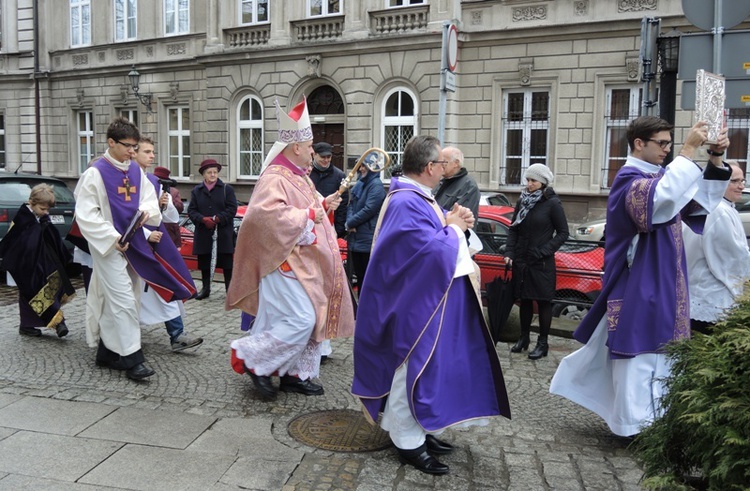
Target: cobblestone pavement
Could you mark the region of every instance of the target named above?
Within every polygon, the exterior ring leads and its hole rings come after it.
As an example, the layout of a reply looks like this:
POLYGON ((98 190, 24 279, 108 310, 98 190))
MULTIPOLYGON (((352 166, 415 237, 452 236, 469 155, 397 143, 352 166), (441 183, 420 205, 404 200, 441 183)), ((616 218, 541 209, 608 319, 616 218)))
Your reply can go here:
MULTIPOLYGON (((241 336, 238 311, 225 312, 223 285, 216 284, 209 300, 187 302, 186 327, 191 335, 204 337, 205 343, 194 352, 171 353, 164 325, 143 328, 143 346, 148 362, 158 372, 146 382, 133 383, 123 373, 95 367, 93 349, 86 347, 83 326, 85 311, 84 290, 79 288, 77 297, 64 309, 71 334, 60 340, 49 330, 42 338, 29 338, 18 335, 18 311, 15 289, 0 285, 0 396, 21 396, 168 412, 172 415, 205 415, 218 421, 271 421, 271 438, 299 457, 296 465, 275 468, 277 480, 260 485, 233 484, 223 475, 211 489, 260 489, 307 490, 356 489, 361 491, 426 489, 467 490, 639 490, 640 470, 627 447, 629 440, 613 436, 597 416, 547 392, 550 380, 560 359, 578 347, 576 341, 552 336, 549 356, 533 363, 524 355, 511 355, 507 343, 497 346, 511 403, 513 419, 495 418, 488 427, 446 431, 445 438, 457 445, 457 451, 442 459, 452 469, 448 476, 432 477, 399 464, 393 449, 367 453, 336 453, 305 446, 292 439, 287 432, 287 423, 299 414, 326 409, 360 408, 349 392, 352 370, 351 339, 334 340, 332 358, 320 368, 326 395, 315 398, 281 392, 275 402, 263 402, 254 391, 249 378, 234 373, 229 366, 229 341, 241 336)), ((149 489, 123 480, 117 489, 149 489)), ((0 442, 10 434, 0 418, 0 442)), ((7 473, 0 472, 0 489, 7 473)), ((240 435, 252 442, 253 435, 240 435)), ((253 462, 247 464, 252 473, 253 462)))

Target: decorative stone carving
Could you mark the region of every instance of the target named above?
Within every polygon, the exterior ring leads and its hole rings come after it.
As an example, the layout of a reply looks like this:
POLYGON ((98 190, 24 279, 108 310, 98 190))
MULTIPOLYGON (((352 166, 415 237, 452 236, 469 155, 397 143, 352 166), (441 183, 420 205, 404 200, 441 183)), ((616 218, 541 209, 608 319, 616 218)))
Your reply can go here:
POLYGON ((118 62, 119 61, 132 60, 134 57, 134 49, 131 48, 127 49, 117 50, 116 54, 118 62))
POLYGON ((146 49, 146 54, 148 57, 152 57, 153 56, 153 52, 154 50, 153 46, 147 46, 146 49))
POLYGON ((176 43, 167 45, 167 55, 172 56, 177 55, 181 55, 186 53, 186 43, 176 43))
POLYGON ((635 82, 639 81, 640 75, 640 65, 641 67, 640 59, 636 57, 631 58, 626 58, 626 62, 627 80, 630 82, 635 82))
POLYGON ((518 66, 519 77, 521 85, 529 85, 532 72, 533 68, 533 63, 529 62, 521 62, 518 66))
POLYGON ((305 57, 308 64, 308 69, 307 71, 309 76, 316 77, 321 77, 321 66, 320 68, 321 61, 321 57, 318 53, 318 55, 312 55, 305 57))
POLYGON ((104 51, 101 51, 97 53, 99 63, 100 62, 104 62, 106 58, 106 55, 104 51))
POLYGON ((54 63, 55 67, 60 67, 61 65, 61 59, 58 55, 57 57, 54 57, 54 63))
POLYGON ((650 10, 657 10, 657 0, 618 0, 618 12, 630 12, 650 10))
POLYGON ((574 3, 574 11, 576 16, 588 16, 589 0, 576 0, 574 3))
POLYGON ((177 102, 177 98, 179 93, 179 82, 175 81, 170 83, 170 96, 174 102, 177 102))
POLYGON ((539 20, 543 20, 547 18, 547 6, 530 6, 528 7, 518 7, 513 9, 513 22, 528 21, 539 20))
POLYGON ((128 86, 124 84, 120 86, 120 95, 122 99, 122 104, 123 106, 127 105, 129 96, 129 88, 128 86))
POLYGON ((471 12, 471 19, 470 21, 471 25, 479 26, 483 25, 483 10, 476 10, 471 12))
POLYGON ((72 56, 72 60, 74 65, 88 65, 88 54, 80 54, 78 55, 74 55, 72 56))
POLYGON ((83 88, 77 88, 76 93, 77 103, 79 107, 83 107, 84 103, 85 94, 83 88))

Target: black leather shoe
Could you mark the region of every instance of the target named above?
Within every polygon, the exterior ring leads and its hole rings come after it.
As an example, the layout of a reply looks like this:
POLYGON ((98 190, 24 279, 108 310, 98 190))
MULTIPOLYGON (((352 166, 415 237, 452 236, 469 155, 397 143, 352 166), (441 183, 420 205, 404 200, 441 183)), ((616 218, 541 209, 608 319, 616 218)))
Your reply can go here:
POLYGON ((294 392, 306 395, 324 395, 324 390, 322 386, 314 383, 309 380, 302 380, 296 377, 289 376, 285 376, 281 378, 280 390, 287 392, 294 392))
POLYGON ((548 355, 548 346, 547 342, 543 343, 538 342, 534 350, 528 354, 528 358, 534 360, 539 359, 548 355))
POLYGON ((428 474, 441 475, 447 474, 450 471, 448 466, 439 462, 436 458, 432 456, 425 450, 418 454, 413 454, 413 452, 405 451, 398 449, 399 459, 402 464, 407 464, 411 465, 420 471, 428 474))
POLYGON ((198 300, 202 300, 209 297, 210 295, 210 289, 205 287, 196 295, 195 299, 198 300))
POLYGON ((510 352, 515 353, 519 353, 523 351, 528 349, 530 342, 529 336, 524 336, 522 335, 513 347, 512 345, 510 352))
POLYGON ((255 387, 265 398, 272 399, 276 397, 277 393, 277 389, 273 384, 270 376, 259 376, 252 372, 247 371, 252 380, 255 387))
POLYGON ((133 380, 141 380, 151 376, 155 374, 155 371, 143 363, 140 363, 126 370, 126 376, 133 380))
POLYGON ((19 327, 19 334, 27 336, 36 337, 38 337, 42 335, 42 334, 41 330, 36 328, 30 327, 19 327))
POLYGON ((56 326, 56 330, 57 336, 61 338, 65 336, 69 333, 69 331, 64 321, 62 321, 56 326))
POLYGON ((426 446, 429 453, 434 454, 449 454, 454 450, 454 446, 437 438, 433 435, 427 434, 426 437, 426 446))

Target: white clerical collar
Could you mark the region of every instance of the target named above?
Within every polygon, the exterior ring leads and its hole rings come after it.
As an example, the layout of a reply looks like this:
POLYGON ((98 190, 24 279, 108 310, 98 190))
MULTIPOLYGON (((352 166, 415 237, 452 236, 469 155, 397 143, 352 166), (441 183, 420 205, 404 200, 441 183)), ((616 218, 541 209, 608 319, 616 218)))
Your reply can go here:
POLYGON ((401 175, 403 176, 399 176, 399 180, 412 184, 416 186, 421 190, 428 196, 433 199, 432 189, 412 179, 405 175, 401 175))
POLYGON ((658 173, 663 168, 659 165, 656 165, 637 158, 631 155, 628 155, 625 166, 633 166, 646 173, 658 173))
POLYGON ((129 168, 130 164, 130 160, 127 160, 123 162, 118 161, 110 155, 108 148, 105 152, 104 157, 116 167, 122 170, 126 170, 129 168))

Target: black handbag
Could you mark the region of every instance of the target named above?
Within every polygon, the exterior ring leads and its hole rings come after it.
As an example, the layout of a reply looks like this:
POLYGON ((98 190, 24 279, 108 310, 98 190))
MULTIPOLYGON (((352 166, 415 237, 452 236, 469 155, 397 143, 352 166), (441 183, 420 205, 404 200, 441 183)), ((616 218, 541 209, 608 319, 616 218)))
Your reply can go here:
POLYGON ((503 331, 505 327, 515 300, 515 295, 510 266, 506 264, 504 274, 496 278, 491 282, 486 285, 487 303, 490 333, 494 344, 503 340, 503 331))

